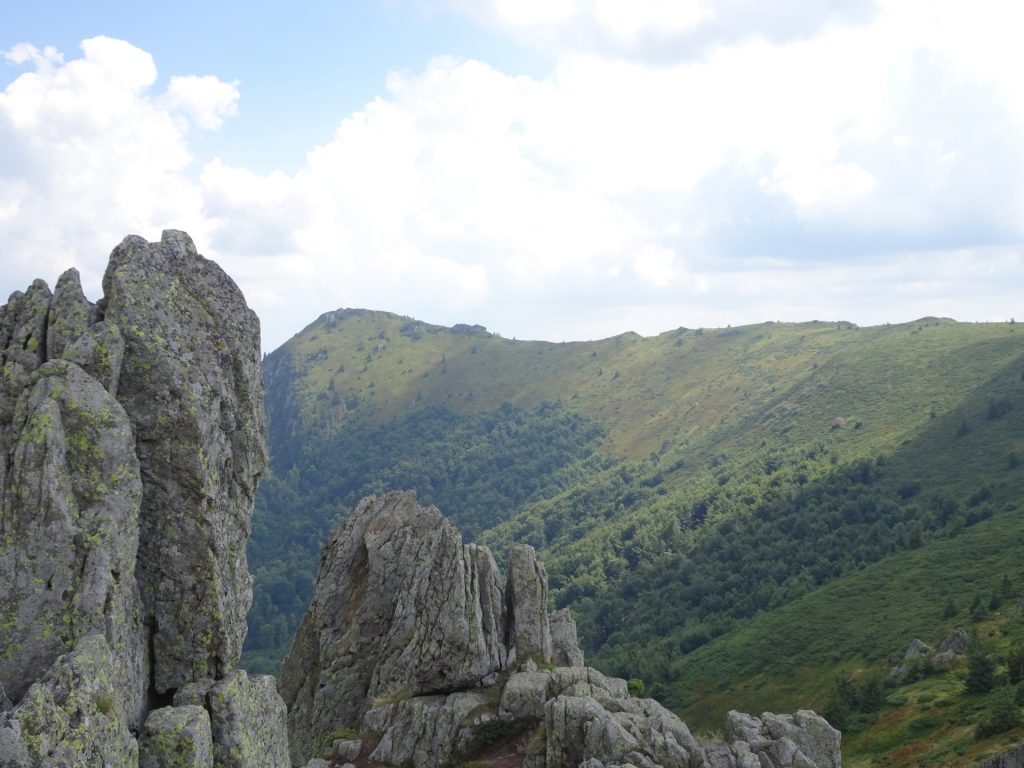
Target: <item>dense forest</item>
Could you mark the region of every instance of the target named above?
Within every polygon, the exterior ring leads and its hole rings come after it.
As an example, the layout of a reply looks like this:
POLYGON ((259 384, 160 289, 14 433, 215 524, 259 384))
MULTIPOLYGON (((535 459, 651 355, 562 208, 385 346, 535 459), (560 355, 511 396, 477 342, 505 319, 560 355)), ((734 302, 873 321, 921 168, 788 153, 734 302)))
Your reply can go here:
MULTIPOLYGON (((547 564, 555 604, 572 607, 589 660, 617 675, 643 679, 648 690, 701 726, 713 727, 720 702, 740 692, 752 710, 845 704, 854 727, 868 734, 874 725, 854 691, 884 672, 916 634, 934 636, 960 623, 999 635, 998 650, 1024 632, 1003 607, 982 616, 968 607, 975 598, 988 606, 999 586, 989 570, 965 587, 957 581, 975 564, 954 557, 958 544, 1016 523, 1024 490, 1024 360, 1015 324, 968 325, 939 320, 863 329, 844 323, 767 324, 735 329, 679 329, 648 340, 631 334, 596 342, 557 344, 502 339, 474 326, 439 328, 385 313, 342 311, 325 315, 265 360, 273 467, 260 489, 249 556, 257 581, 244 662, 252 669, 273 672, 308 601, 320 543, 329 528, 363 495, 395 488, 413 489, 460 524, 464 537, 490 545, 500 561, 512 541, 534 544, 547 564), (806 627, 834 622, 844 601, 814 602, 900 562, 926 562, 941 550, 950 568, 927 568, 913 588, 890 598, 905 609, 867 637, 845 630, 824 649, 806 627), (763 632, 788 637, 773 620, 788 615, 803 638, 790 644, 765 640, 763 632), (918 603, 921 594, 955 609, 948 617, 918 603)), ((848 600, 864 624, 886 607, 848 600)), ((961 718, 973 728, 991 707, 976 701, 961 718)), ((893 738, 895 746, 913 739, 910 731, 893 738)), ((1008 583, 1024 585, 1019 567, 1008 583)), ((876 758, 889 751, 865 746, 876 758)))

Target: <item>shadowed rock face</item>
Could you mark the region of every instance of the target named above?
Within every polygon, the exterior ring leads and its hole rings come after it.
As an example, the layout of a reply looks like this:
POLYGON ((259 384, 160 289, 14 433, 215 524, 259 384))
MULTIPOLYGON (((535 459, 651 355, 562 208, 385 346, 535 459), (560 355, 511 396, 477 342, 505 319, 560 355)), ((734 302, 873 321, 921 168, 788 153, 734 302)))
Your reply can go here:
MULTIPOLYGON (((134 736, 150 708, 186 685, 205 679, 212 690, 232 673, 240 654, 252 589, 244 552, 256 483, 266 463, 258 323, 234 283, 218 266, 199 255, 187 234, 167 230, 158 244, 129 236, 113 252, 103 281, 105 296, 94 305, 84 297, 74 269, 61 276, 53 293, 38 279, 25 293, 14 293, 0 315, 0 765, 138 765, 141 756, 134 736)), ((210 730, 222 751, 244 743, 250 755, 238 765, 285 765, 283 709, 271 680, 231 676, 231 700, 263 714, 255 732, 245 723, 210 730)), ((163 712, 146 732, 155 733, 166 724, 210 717, 193 712, 163 712)))

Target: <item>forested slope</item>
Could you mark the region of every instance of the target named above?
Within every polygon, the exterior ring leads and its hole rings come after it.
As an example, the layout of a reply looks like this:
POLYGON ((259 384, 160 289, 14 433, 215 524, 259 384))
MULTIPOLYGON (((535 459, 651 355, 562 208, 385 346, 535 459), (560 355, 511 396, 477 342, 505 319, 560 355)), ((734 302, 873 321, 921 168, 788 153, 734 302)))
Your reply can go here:
MULTIPOLYGON (((246 659, 253 668, 274 668, 306 603, 320 542, 327 529, 363 494, 409 487, 457 521, 465 534, 499 551, 515 540, 541 548, 557 605, 572 605, 590 658, 617 674, 643 678, 668 703, 682 708, 695 702, 695 682, 685 660, 727 643, 751 621, 891 560, 953 541, 988 519, 1015 516, 1024 493, 1024 338, 1015 324, 963 324, 931 318, 904 325, 858 328, 848 323, 765 324, 733 329, 678 329, 650 339, 628 334, 600 341, 557 344, 503 339, 473 325, 442 328, 385 313, 346 309, 325 315, 264 360, 273 470, 261 485, 250 555, 257 586, 246 659)), ((906 629, 879 628, 879 655, 905 642, 906 629)), ((833 681, 821 675, 802 695, 823 700, 833 681)), ((841 663, 864 650, 839 646, 829 664, 841 663)))

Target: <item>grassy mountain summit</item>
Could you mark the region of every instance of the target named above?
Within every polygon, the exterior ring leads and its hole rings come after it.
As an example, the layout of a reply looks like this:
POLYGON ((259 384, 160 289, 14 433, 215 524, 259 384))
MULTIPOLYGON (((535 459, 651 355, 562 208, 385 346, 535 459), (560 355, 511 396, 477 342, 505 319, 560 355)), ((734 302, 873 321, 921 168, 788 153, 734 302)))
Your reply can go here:
MULTIPOLYGON (((933 317, 902 325, 861 328, 846 322, 773 323, 726 329, 676 329, 648 339, 629 333, 599 341, 556 343, 504 339, 478 326, 439 327, 384 312, 341 310, 325 314, 264 360, 273 469, 261 486, 250 553, 257 585, 246 659, 254 669, 275 667, 306 604, 318 548, 330 525, 363 495, 395 488, 415 488, 423 503, 436 503, 470 536, 500 551, 516 541, 541 548, 557 604, 573 607, 589 657, 615 674, 643 678, 656 695, 693 718, 758 675, 792 676, 800 685, 765 684, 762 704, 747 695, 744 705, 754 710, 825 704, 836 670, 881 663, 919 633, 935 643, 936 618, 906 595, 905 622, 871 632, 874 645, 839 637, 827 652, 801 658, 811 639, 768 653, 771 641, 736 645, 745 632, 777 633, 769 618, 810 601, 827 611, 846 604, 841 585, 896 563, 953 547, 966 530, 977 538, 1017 520, 1024 483, 1024 340, 1015 324, 964 324, 933 317), (704 658, 707 674, 696 674, 687 660, 704 658)), ((970 600, 953 570, 967 566, 947 555, 950 571, 926 569, 920 594, 943 595, 964 609, 970 600)), ((868 626, 881 614, 869 596, 855 611, 868 626)), ((816 613, 806 632, 832 624, 816 613)), ((1011 574, 1024 594, 1024 573, 1011 574)))

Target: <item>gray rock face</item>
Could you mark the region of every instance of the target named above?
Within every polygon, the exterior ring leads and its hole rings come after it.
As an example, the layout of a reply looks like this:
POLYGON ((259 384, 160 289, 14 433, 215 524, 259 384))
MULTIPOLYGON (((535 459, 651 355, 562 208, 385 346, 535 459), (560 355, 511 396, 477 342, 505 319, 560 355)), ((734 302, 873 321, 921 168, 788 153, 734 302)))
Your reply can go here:
POLYGON ((32 682, 45 672, 60 654, 73 650, 78 640, 89 633, 101 632, 122 660, 113 681, 133 723, 141 713, 144 675, 140 601, 134 579, 141 485, 131 425, 123 409, 98 382, 73 363, 53 359, 35 368, 16 401, 11 420, 0 427, 0 448, 6 457, 0 464, 0 681, 11 701, 18 701, 32 682))
POLYGON ((1024 768, 1024 744, 1019 744, 1014 747, 984 760, 978 763, 976 768, 1024 768))
MULTIPOLYGON (((232 671, 240 654, 252 589, 244 553, 256 482, 266 463, 258 323, 231 279, 200 255, 185 233, 167 231, 159 244, 129 236, 114 251, 104 279, 105 297, 95 305, 85 299, 75 270, 62 274, 53 293, 38 279, 25 293, 15 292, 0 312, 0 692, 0 766, 136 766, 139 752, 132 730, 142 727, 150 702, 184 687, 208 715, 218 765, 288 766, 283 704, 272 681, 232 671)), ((186 703, 145 721, 164 733, 199 716, 186 703)), ((197 746, 195 765, 204 764, 203 749, 197 746)), ((147 745, 164 737, 147 731, 147 745)))
MULTIPOLYGON (((391 717, 407 719, 414 710, 423 719, 423 733, 384 739, 377 759, 423 753, 423 744, 441 744, 438 733, 453 735, 444 723, 451 708, 466 703, 464 692, 491 684, 515 662, 551 662, 552 646, 547 609, 547 575, 530 547, 515 547, 510 554, 509 573, 504 591, 496 564, 487 548, 462 544, 458 530, 435 509, 420 507, 413 493, 394 493, 362 500, 332 535, 322 552, 321 567, 309 613, 304 618, 282 670, 280 688, 289 708, 289 734, 293 764, 300 765, 320 752, 326 734, 345 727, 392 733, 391 717)), ((508 710, 542 716, 548 678, 542 674, 532 681, 540 690, 528 690, 531 683, 522 678, 521 694, 509 693, 505 701, 508 710)), ((571 617, 564 613, 560 623, 566 656, 577 656, 578 646, 571 617)))
POLYGON ((549 614, 549 621, 552 651, 552 663, 561 666, 584 666, 584 655, 579 645, 576 623, 567 607, 549 614))
POLYGON ((213 734, 215 763, 218 767, 229 768, 287 768, 289 764, 285 706, 277 692, 273 676, 257 676, 249 678, 244 670, 236 670, 212 686, 207 696, 213 734))
POLYGON ((138 744, 130 731, 115 685, 119 663, 101 634, 94 634, 80 640, 73 652, 60 657, 40 680, 32 685, 12 713, 0 713, 0 765, 21 768, 40 766, 94 766, 98 768, 121 768, 138 764, 138 744))
POLYGON ((143 482, 138 574, 147 624, 151 627, 155 689, 160 694, 204 677, 221 677, 237 664, 245 634, 245 616, 251 603, 251 580, 244 555, 255 485, 266 464, 262 391, 259 374, 259 322, 232 281, 217 265, 201 257, 186 233, 168 231, 159 244, 128 236, 113 252, 104 277, 105 321, 116 323, 125 339, 125 352, 117 394, 134 426, 143 482))
POLYGON ((958 628, 949 634, 938 647, 939 652, 951 652, 955 654, 962 654, 966 653, 970 645, 971 638, 968 632, 962 628, 958 628))
MULTIPOLYGON (((576 766, 588 760, 596 767, 631 764, 638 766, 673 768, 696 768, 704 765, 707 754, 706 749, 693 737, 684 723, 654 700, 632 698, 619 684, 625 682, 612 678, 606 678, 595 670, 586 670, 589 682, 575 682, 545 704, 546 768, 576 766), (587 686, 593 695, 583 695, 583 686, 587 686)), ((550 692, 557 690, 558 679, 563 670, 554 670, 550 692)))
POLYGON ((326 734, 343 727, 357 727, 372 704, 471 688, 489 682, 494 673, 506 668, 510 657, 504 640, 507 621, 505 603, 493 558, 486 548, 463 545, 457 529, 434 508, 420 508, 413 493, 394 493, 363 500, 333 532, 322 552, 320 572, 309 612, 304 618, 281 671, 280 688, 289 709, 289 736, 294 764, 302 764, 317 752, 326 734))
POLYGON ((841 767, 840 732, 832 727, 821 717, 809 710, 800 710, 792 715, 780 715, 765 713, 759 718, 733 711, 728 712, 725 731, 728 738, 747 743, 753 753, 769 755, 775 766, 812 766, 816 768, 837 768, 841 767))
MULTIPOLYGON (((457 749, 473 725, 481 720, 473 715, 487 706, 487 699, 478 693, 461 692, 445 696, 418 696, 387 707, 393 710, 381 715, 388 724, 377 747, 371 755, 371 759, 392 766, 413 766, 417 768, 432 768, 447 761, 457 749)), ((379 718, 370 715, 371 722, 379 718)))
POLYGON ((552 643, 547 608, 547 575, 543 565, 537 561, 533 547, 526 545, 514 545, 510 550, 506 591, 509 597, 511 646, 515 648, 517 661, 522 662, 529 658, 539 663, 552 663, 552 643))
POLYGON ((139 768, 213 768, 214 764, 210 719, 206 710, 199 706, 167 707, 154 710, 149 714, 140 737, 140 751, 139 768))

